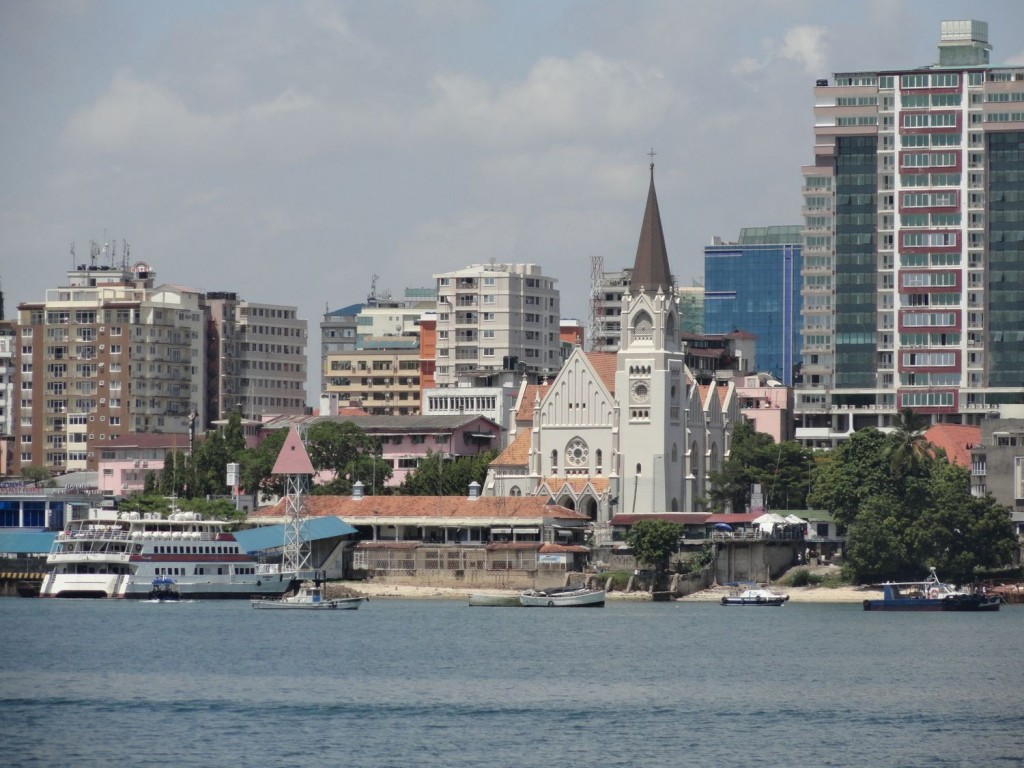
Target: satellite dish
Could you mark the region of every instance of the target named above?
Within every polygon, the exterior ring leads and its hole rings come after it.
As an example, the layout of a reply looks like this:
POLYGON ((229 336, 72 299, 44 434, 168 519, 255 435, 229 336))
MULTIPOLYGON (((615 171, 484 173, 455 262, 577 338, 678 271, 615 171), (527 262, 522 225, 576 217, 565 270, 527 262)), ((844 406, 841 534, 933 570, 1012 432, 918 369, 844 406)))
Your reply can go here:
POLYGON ((518 374, 522 374, 525 373, 527 367, 525 361, 517 361, 516 366, 515 364, 515 369, 518 374))

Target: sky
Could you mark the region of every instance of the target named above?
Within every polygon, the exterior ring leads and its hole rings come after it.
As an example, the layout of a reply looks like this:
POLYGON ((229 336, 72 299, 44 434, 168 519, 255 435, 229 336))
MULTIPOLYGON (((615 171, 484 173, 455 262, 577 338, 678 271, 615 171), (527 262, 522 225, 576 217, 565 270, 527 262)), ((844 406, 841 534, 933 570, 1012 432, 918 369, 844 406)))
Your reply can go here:
POLYGON ((431 287, 434 274, 490 262, 539 264, 561 291, 563 316, 587 322, 593 259, 610 272, 633 265, 654 151, 655 179, 670 261, 678 285, 703 280, 703 247, 715 236, 734 241, 743 227, 800 223, 800 167, 813 161, 813 82, 843 72, 935 64, 941 19, 987 20, 995 64, 1024 64, 1024 3, 1019 0, 816 0, 728 0, 694 3, 675 0, 352 2, 323 0, 265 1, 2 0, 0 12, 0 281, 8 320, 20 302, 43 300, 46 289, 66 283, 66 270, 88 259, 90 242, 130 244, 130 261, 146 261, 163 281, 206 291, 233 291, 250 301, 295 305, 309 324, 309 401, 316 402, 322 313, 365 300, 372 287, 400 298, 407 287, 431 287))

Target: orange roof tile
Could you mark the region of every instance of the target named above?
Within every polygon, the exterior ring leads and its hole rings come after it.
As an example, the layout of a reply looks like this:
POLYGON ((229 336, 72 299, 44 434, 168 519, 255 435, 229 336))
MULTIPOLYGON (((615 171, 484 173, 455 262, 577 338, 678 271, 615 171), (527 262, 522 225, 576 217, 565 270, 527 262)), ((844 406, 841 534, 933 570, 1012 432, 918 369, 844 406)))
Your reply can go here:
POLYGON ((612 352, 590 352, 585 354, 598 376, 610 393, 614 394, 615 390, 615 380, 617 369, 617 354, 612 352))
MULTIPOLYGON (((310 495, 305 498, 306 513, 312 517, 335 515, 348 522, 359 520, 370 522, 376 517, 396 518, 503 518, 514 519, 521 518, 588 519, 584 513, 558 506, 546 504, 546 499, 532 496, 512 497, 481 497, 474 499, 452 496, 369 496, 359 499, 349 496, 310 495)), ((260 509, 253 515, 259 517, 280 517, 286 513, 286 500, 282 499, 271 507, 260 509)))
POLYGON ((932 444, 945 450, 949 463, 970 469, 971 464, 970 447, 979 444, 981 440, 981 430, 980 426, 940 423, 931 426, 924 434, 925 439, 932 444))
POLYGON ((529 429, 521 429, 512 442, 491 462, 490 466, 508 466, 525 467, 528 462, 531 443, 531 434, 529 429))
POLYGON ((609 483, 607 476, 570 476, 566 477, 558 476, 552 476, 545 479, 545 482, 549 489, 556 491, 561 489, 568 485, 574 492, 578 494, 583 492, 589 483, 595 491, 600 492, 608 491, 609 483))
POLYGON ((516 421, 520 424, 532 424, 535 406, 538 401, 543 399, 550 387, 550 384, 540 385, 536 384, 527 385, 523 394, 520 409, 516 415, 516 421))

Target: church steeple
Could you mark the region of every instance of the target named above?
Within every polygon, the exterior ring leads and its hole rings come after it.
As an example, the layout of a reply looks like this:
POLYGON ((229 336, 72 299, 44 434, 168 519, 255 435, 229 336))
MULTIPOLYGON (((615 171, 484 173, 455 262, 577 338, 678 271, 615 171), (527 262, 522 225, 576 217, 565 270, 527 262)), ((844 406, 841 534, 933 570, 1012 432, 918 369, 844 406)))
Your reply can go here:
POLYGON ((652 149, 652 161, 650 165, 650 186, 634 265, 630 281, 630 294, 637 296, 641 288, 650 295, 654 295, 660 290, 667 294, 673 291, 673 280, 670 270, 654 182, 653 173, 654 166, 652 149))

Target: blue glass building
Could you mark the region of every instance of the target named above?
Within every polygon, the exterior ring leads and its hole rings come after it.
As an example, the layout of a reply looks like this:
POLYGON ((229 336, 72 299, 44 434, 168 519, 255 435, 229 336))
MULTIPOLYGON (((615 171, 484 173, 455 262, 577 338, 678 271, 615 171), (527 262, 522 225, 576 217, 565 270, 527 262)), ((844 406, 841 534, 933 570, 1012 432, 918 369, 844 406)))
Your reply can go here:
POLYGON ((743 228, 737 243, 715 243, 704 248, 705 267, 704 332, 708 334, 725 334, 737 329, 757 336, 754 367, 757 372, 769 372, 785 385, 792 386, 800 355, 801 333, 801 277, 802 225, 743 228))

